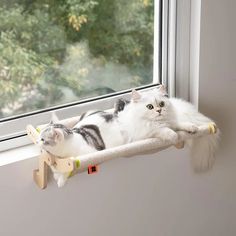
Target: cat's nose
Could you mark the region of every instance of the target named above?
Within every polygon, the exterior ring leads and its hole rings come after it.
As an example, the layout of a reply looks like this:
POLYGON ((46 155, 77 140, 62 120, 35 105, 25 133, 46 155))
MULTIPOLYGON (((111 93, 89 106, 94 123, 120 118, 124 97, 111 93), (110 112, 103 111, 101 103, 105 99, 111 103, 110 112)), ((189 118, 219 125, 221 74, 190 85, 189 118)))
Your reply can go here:
POLYGON ((156 111, 160 114, 161 113, 161 109, 157 109, 156 111))

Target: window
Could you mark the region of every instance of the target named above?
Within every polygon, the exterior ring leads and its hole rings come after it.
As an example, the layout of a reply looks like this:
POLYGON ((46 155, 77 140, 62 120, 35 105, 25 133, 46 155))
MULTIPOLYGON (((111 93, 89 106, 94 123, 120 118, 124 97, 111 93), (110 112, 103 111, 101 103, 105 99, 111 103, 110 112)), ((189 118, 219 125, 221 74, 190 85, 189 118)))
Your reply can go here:
POLYGON ((76 0, 54 1, 3 0, 0 7, 0 137, 0 150, 18 145, 26 144, 24 127, 29 123, 36 125, 47 122, 50 118, 50 111, 56 110, 60 118, 72 117, 92 107, 108 107, 112 105, 112 97, 116 97, 133 87, 148 87, 160 81, 164 54, 162 41, 166 38, 161 34, 167 30, 161 22, 166 16, 164 12, 167 1, 155 0, 76 0))

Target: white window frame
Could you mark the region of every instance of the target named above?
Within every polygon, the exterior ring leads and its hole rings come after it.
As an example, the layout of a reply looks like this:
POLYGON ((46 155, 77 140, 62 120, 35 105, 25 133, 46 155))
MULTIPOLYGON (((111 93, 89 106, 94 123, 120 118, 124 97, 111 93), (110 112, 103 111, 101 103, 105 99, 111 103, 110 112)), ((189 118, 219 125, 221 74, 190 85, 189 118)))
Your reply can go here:
MULTIPOLYGON (((192 100, 197 101, 196 97, 198 93, 195 87, 198 87, 196 74, 190 71, 199 71, 196 66, 199 55, 196 50, 192 50, 191 43, 198 44, 198 50, 199 48, 199 43, 196 39, 200 33, 200 25, 196 19, 200 16, 200 0, 193 4, 194 0, 155 0, 154 35, 154 49, 153 84, 160 83, 159 78, 161 78, 162 83, 166 85, 170 96, 176 96, 181 97, 187 100, 192 100), (194 32, 191 31, 193 22, 199 26, 194 32), (159 13, 162 8, 162 20, 160 22, 159 13), (160 39, 162 42, 162 47, 160 51, 159 45, 160 39), (195 5, 197 5, 198 10, 195 14, 195 5), (160 27, 162 27, 162 30, 160 34, 160 27), (193 56, 194 60, 190 60, 193 56)), ((3 123, 0 123, 0 129, 1 133, 6 134, 7 141, 0 142, 0 151, 2 151, 27 145, 31 143, 24 131, 17 130, 19 124, 24 127, 29 123, 35 126, 49 122, 51 115, 51 111, 47 111, 49 112, 37 113, 30 116, 23 117, 18 120, 9 120, 3 123), (15 130, 16 132, 9 135, 10 130, 15 130), (18 135, 18 139, 14 137, 18 135)), ((110 97, 102 96, 94 101, 85 100, 80 104, 76 104, 73 106, 66 106, 56 111, 60 119, 77 116, 90 109, 108 109, 113 107, 114 101, 120 97, 129 97, 129 89, 123 94, 117 93, 110 97)))
POLYGON ((162 50, 163 55, 162 58, 162 81, 168 88, 169 95, 179 97, 191 102, 198 108, 199 78, 199 63, 200 41, 200 30, 201 8, 201 0, 169 0, 163 2, 163 8, 168 9, 163 11, 169 12, 163 17, 166 17, 163 22, 163 32, 162 39, 164 43, 162 45, 163 49, 162 50))

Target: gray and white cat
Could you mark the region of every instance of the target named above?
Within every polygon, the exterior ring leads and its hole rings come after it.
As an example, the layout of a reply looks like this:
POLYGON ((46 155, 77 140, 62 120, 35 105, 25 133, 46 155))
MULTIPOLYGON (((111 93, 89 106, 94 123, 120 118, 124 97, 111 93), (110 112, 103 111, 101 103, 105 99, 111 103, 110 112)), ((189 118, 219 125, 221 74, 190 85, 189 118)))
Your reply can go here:
MULTIPOLYGON (((69 157, 74 157, 102 150, 106 148, 111 148, 117 146, 122 145, 126 143, 124 136, 121 132, 119 123, 117 119, 117 109, 115 112, 91 111, 86 113, 82 115, 78 123, 71 129, 67 128, 65 125, 61 124, 57 117, 54 115, 51 121, 40 133, 39 142, 38 142, 41 147, 50 153, 54 155, 62 158, 69 157)), ((68 177, 70 173, 63 174, 58 172, 52 167, 53 173, 59 187, 61 187, 65 184, 68 177)))

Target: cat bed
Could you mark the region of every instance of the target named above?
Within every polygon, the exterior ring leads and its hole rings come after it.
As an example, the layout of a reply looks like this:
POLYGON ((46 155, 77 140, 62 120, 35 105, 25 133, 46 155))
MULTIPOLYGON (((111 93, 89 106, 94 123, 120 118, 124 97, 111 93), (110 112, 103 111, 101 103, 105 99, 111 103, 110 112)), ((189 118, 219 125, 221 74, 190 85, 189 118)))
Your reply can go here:
MULTIPOLYGON (((197 132, 193 134, 182 131, 177 131, 178 137, 178 142, 173 142, 173 140, 163 140, 156 138, 151 138, 130 143, 120 146, 76 157, 61 158, 54 156, 46 151, 41 149, 41 154, 39 157, 39 168, 33 172, 34 180, 38 186, 42 189, 47 188, 47 183, 48 167, 53 166, 58 172, 65 173, 70 173, 70 176, 86 171, 89 173, 93 173, 97 171, 97 165, 98 165, 106 161, 120 157, 129 157, 141 155, 150 154, 156 153, 171 146, 175 146, 177 148, 184 148, 184 142, 188 139, 196 138, 202 136, 216 133, 217 129, 214 123, 204 125, 200 126, 197 132)), ((35 144, 39 136, 39 130, 34 128, 32 125, 28 125, 26 130, 29 137, 35 144)))

